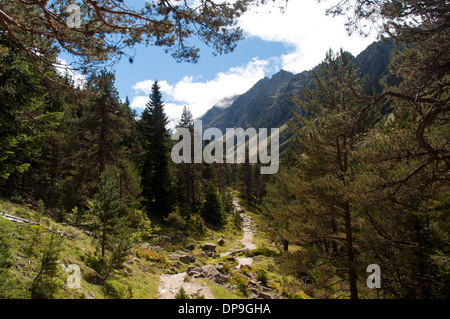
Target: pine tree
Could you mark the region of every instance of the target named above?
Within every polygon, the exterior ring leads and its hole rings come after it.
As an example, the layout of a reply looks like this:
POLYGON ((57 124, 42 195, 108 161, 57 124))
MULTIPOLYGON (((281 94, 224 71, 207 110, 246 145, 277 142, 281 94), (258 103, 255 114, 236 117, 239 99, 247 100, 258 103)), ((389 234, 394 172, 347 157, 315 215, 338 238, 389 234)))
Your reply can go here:
POLYGON ((120 166, 121 159, 127 156, 127 146, 126 141, 130 134, 130 128, 133 124, 133 119, 125 105, 120 102, 117 90, 114 86, 115 75, 103 70, 96 74, 91 74, 86 84, 86 88, 79 94, 80 101, 77 106, 68 112, 68 125, 65 145, 67 154, 66 164, 67 168, 62 185, 62 204, 68 211, 76 206, 81 207, 86 207, 86 200, 93 197, 97 192, 101 174, 111 165, 120 166))
POLYGON ((224 221, 224 216, 220 199, 217 190, 217 188, 211 183, 207 185, 205 196, 205 200, 201 209, 201 215, 205 221, 205 222, 209 223, 214 226, 219 226, 223 225, 224 221))
MULTIPOLYGON (((383 293, 385 297, 406 298, 444 298, 449 295, 446 289, 449 267, 442 263, 440 256, 445 255, 446 225, 445 211, 448 210, 449 201, 448 197, 449 189, 448 182, 435 178, 445 171, 445 165, 430 165, 435 159, 426 153, 416 141, 416 132, 417 124, 416 117, 406 105, 399 105, 396 101, 393 105, 394 112, 386 119, 379 122, 375 130, 369 132, 366 142, 360 149, 359 155, 364 171, 356 183, 358 189, 357 198, 363 205, 362 216, 365 221, 365 230, 360 241, 362 254, 360 258, 368 262, 375 258, 383 270, 383 293), (400 278, 397 273, 403 274, 400 278)), ((443 143, 442 136, 443 124, 438 122, 433 124, 434 129, 427 132, 427 140, 432 145, 443 143)))
POLYGON ((36 275, 33 279, 30 289, 32 299, 52 299, 56 293, 60 288, 60 284, 58 281, 58 270, 60 270, 58 262, 62 249, 61 245, 63 240, 58 232, 53 228, 48 242, 43 249, 42 255, 40 259, 40 264, 39 269, 36 275))
MULTIPOLYGON (((193 162, 194 158, 194 150, 192 146, 190 155, 191 163, 180 163, 175 165, 176 174, 178 182, 179 204, 181 212, 189 216, 196 210, 196 192, 199 188, 199 176, 198 167, 193 162)), ((192 113, 187 107, 183 107, 183 111, 180 120, 177 124, 177 128, 185 128, 189 130, 191 135, 191 145, 193 145, 194 133, 194 121, 192 113)))
POLYGON ((148 212, 163 217, 167 216, 171 210, 172 203, 170 202, 172 194, 171 195, 172 180, 169 169, 169 134, 167 128, 168 121, 164 111, 164 105, 158 82, 155 80, 145 110, 143 111, 142 118, 139 124, 140 136, 143 151, 141 173, 143 191, 142 195, 148 212))
POLYGON ((180 120, 177 124, 177 128, 178 127, 193 129, 194 121, 194 119, 191 111, 185 106, 184 106, 180 120))
POLYGON ((388 0, 370 2, 362 0, 352 1, 344 0, 329 11, 334 14, 354 13, 349 19, 348 28, 352 31, 364 32, 368 21, 377 23, 382 19, 383 32, 403 49, 394 53, 391 63, 391 72, 402 81, 397 85, 384 85, 383 91, 375 100, 384 103, 388 98, 392 114, 370 135, 363 154, 365 162, 369 165, 367 176, 359 182, 361 190, 365 190, 366 221, 371 230, 365 239, 366 250, 383 261, 386 294, 390 296, 412 298, 446 297, 449 293, 443 289, 448 279, 448 268, 438 261, 443 252, 444 237, 442 212, 446 210, 448 203, 448 185, 450 169, 449 126, 450 97, 449 86, 449 38, 450 22, 448 18, 449 6, 448 1, 430 0, 418 1, 406 0, 401 2, 388 0))
MULTIPOLYGON (((370 100, 362 97, 363 83, 358 77, 349 54, 342 52, 335 55, 330 51, 321 65, 319 72, 314 75, 315 90, 305 89, 304 95, 305 101, 296 101, 303 109, 306 115, 295 113, 296 124, 290 125, 298 138, 302 152, 299 168, 291 171, 294 178, 288 179, 299 210, 294 216, 297 220, 300 232, 298 240, 306 246, 315 243, 310 249, 312 257, 321 252, 328 254, 321 262, 316 262, 333 267, 337 278, 345 276, 352 300, 358 298, 357 283, 357 257, 355 253, 355 225, 354 216, 357 204, 351 200, 353 182, 355 178, 355 167, 358 163, 354 152, 363 140, 371 124, 364 107, 370 100)), ((331 273, 322 274, 332 280, 336 280, 331 273)))
POLYGON ((9 195, 13 194, 20 186, 22 195, 24 195, 25 172, 30 168, 32 162, 36 160, 41 150, 41 142, 48 131, 47 128, 58 124, 60 113, 45 109, 45 100, 47 94, 43 85, 43 77, 33 67, 32 63, 20 47, 13 44, 5 34, 0 34, 0 186, 6 186, 9 195))
POLYGON ((119 214, 121 210, 121 206, 120 191, 112 176, 110 171, 107 170, 102 173, 98 189, 98 191, 93 200, 90 207, 97 220, 96 227, 100 233, 100 237, 101 253, 102 257, 105 257, 106 247, 108 239, 113 232, 115 228, 119 223, 119 214))
POLYGON ((105 170, 107 164, 116 162, 118 146, 126 132, 129 128, 126 119, 126 110, 119 100, 117 91, 114 86, 115 78, 114 74, 102 70, 98 75, 92 75, 89 79, 87 85, 88 93, 88 97, 91 101, 87 110, 85 119, 85 124, 91 135, 91 141, 94 147, 93 150, 95 162, 98 166, 97 177, 105 170))

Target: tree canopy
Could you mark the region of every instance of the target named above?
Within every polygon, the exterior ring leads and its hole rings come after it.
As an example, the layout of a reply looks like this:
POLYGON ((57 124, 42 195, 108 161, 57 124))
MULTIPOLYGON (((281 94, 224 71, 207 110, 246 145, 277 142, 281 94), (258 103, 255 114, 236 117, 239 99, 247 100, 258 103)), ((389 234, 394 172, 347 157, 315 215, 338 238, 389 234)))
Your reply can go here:
POLYGON ((216 55, 231 52, 243 35, 242 31, 236 24, 237 18, 253 4, 264 4, 268 0, 241 0, 230 2, 207 0, 190 1, 168 0, 148 1, 142 6, 136 6, 133 1, 115 0, 82 0, 75 4, 70 0, 33 0, 29 1, 13 0, 0 0, 0 23, 2 32, 23 49, 37 67, 40 60, 53 65, 56 60, 49 58, 49 54, 54 54, 62 50, 72 54, 76 61, 76 68, 87 70, 98 64, 114 63, 123 56, 127 56, 132 63, 133 55, 128 49, 139 43, 162 47, 178 61, 196 62, 199 57, 199 48, 190 40, 195 37, 213 49, 216 55), (43 42, 51 42, 51 46, 44 46, 43 42), (79 21, 79 25, 72 23, 74 19, 79 21))

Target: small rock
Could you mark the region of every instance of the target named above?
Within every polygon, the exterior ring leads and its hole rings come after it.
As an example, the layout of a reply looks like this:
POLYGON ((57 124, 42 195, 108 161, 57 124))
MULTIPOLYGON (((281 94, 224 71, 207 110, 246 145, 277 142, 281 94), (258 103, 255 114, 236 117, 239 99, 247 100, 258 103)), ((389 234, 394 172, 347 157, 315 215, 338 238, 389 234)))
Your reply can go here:
POLYGON ((224 265, 219 264, 215 264, 214 267, 220 272, 222 272, 224 267, 222 266, 224 265))
POLYGON ((158 252, 162 252, 164 249, 160 246, 153 246, 148 243, 144 243, 140 246, 143 248, 156 251, 158 252))
POLYGON ((184 263, 191 263, 195 262, 195 257, 187 255, 183 255, 179 257, 179 260, 184 263))
POLYGON ((256 299, 259 293, 259 291, 255 288, 248 288, 249 293, 255 295, 255 297, 256 299))
POLYGON ((203 273, 203 271, 201 267, 195 266, 189 266, 186 271, 186 272, 190 277, 192 273, 203 273))
POLYGON ((260 287, 260 283, 256 281, 250 280, 248 280, 248 284, 254 286, 258 287, 259 285, 260 287))
POLYGON ((176 259, 180 259, 179 258, 181 255, 179 253, 175 252, 170 254, 167 256, 170 258, 176 259))
POLYGON ((250 293, 249 298, 250 299, 258 299, 257 295, 254 293, 250 293))
POLYGON ((217 242, 221 247, 225 242, 225 241, 221 236, 217 241, 217 242))
POLYGON ((185 246, 187 247, 185 247, 186 249, 191 251, 195 249, 195 245, 192 243, 189 244, 185 246))
POLYGON ((279 297, 275 294, 271 294, 267 292, 260 291, 258 295, 259 298, 268 299, 279 299, 279 297))
POLYGON ((165 235, 161 236, 157 239, 160 239, 158 240, 164 243, 170 243, 172 242, 172 238, 169 236, 168 236, 165 235))
POLYGON ((216 250, 216 244, 212 243, 206 243, 202 245, 201 246, 202 250, 205 251, 211 251, 215 252, 216 250))
POLYGON ((194 278, 204 278, 204 274, 200 272, 192 272, 190 276, 194 278))

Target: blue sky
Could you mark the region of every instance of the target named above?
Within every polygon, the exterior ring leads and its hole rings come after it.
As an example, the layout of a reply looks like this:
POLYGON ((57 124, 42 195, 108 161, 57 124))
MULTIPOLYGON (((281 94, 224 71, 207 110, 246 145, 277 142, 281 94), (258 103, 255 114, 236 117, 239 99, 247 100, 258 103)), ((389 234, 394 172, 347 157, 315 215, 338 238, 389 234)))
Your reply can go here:
POLYGON ((201 56, 197 64, 178 63, 160 47, 137 46, 133 65, 125 59, 114 67, 116 75, 116 86, 122 99, 128 96, 134 109, 141 112, 145 106, 150 89, 155 79, 160 83, 165 103, 165 109, 173 127, 174 122, 180 117, 183 106, 189 107, 195 117, 201 116, 210 108, 219 103, 221 99, 243 93, 252 87, 257 81, 265 76, 270 76, 281 69, 296 73, 310 69, 322 61, 328 49, 338 50, 342 48, 356 55, 377 39, 375 33, 366 38, 356 35, 348 36, 344 24, 347 18, 343 17, 332 18, 325 15, 325 10, 338 0, 326 0, 319 3, 315 0, 289 0, 286 9, 282 13, 277 6, 259 6, 244 14, 238 22, 244 32, 246 38, 240 42, 234 51, 226 55, 214 56, 211 50, 205 46, 199 46, 201 56))

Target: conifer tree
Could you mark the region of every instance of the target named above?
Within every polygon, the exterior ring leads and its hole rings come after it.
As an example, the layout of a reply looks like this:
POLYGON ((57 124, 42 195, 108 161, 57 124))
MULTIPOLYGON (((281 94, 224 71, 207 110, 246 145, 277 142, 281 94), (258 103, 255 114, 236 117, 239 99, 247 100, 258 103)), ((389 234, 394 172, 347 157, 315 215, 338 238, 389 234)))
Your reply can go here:
POLYGON ((145 110, 143 111, 142 118, 139 124, 141 142, 143 151, 142 160, 141 173, 144 203, 149 213, 155 214, 161 217, 167 216, 171 210, 171 177, 169 169, 169 135, 167 127, 168 121, 164 111, 164 105, 158 82, 155 80, 145 110))
POLYGON ((220 198, 218 194, 217 189, 212 183, 209 183, 206 189, 205 200, 201 209, 201 215, 205 221, 205 222, 209 223, 214 226, 221 226, 224 222, 224 216, 221 203, 220 198))
POLYGON ((5 185, 10 195, 15 192, 20 181, 23 195, 24 174, 30 167, 32 162, 35 161, 41 149, 41 143, 48 127, 58 124, 60 113, 45 110, 46 93, 43 84, 43 78, 33 67, 32 63, 20 47, 13 43, 2 33, 0 37, 0 187, 5 185))
MULTIPOLYGON (((198 173, 196 170, 195 164, 193 164, 193 158, 194 150, 191 146, 191 155, 190 153, 191 163, 181 163, 177 164, 175 168, 178 181, 179 195, 179 204, 183 212, 189 216, 193 213, 194 208, 196 200, 195 201, 196 195, 195 194, 197 181, 198 177, 198 173)), ((180 121, 177 124, 177 128, 184 128, 189 129, 191 136, 191 145, 193 145, 194 131, 193 124, 194 126, 194 121, 193 116, 191 112, 187 107, 183 107, 183 110, 180 121)))
POLYGON ((107 170, 102 173, 99 185, 98 192, 92 201, 91 208, 97 220, 96 227, 100 233, 101 254, 104 258, 108 239, 113 232, 115 227, 119 224, 119 214, 121 210, 121 203, 119 189, 112 176, 110 171, 107 170))
POLYGON ((75 109, 70 112, 72 116, 69 125, 70 129, 67 133, 68 171, 63 182, 62 190, 63 194, 62 203, 68 210, 75 206, 85 207, 87 199, 93 197, 96 193, 101 174, 105 171, 108 165, 119 165, 120 159, 126 156, 124 141, 129 136, 132 119, 125 105, 120 102, 117 90, 114 86, 115 75, 104 70, 96 74, 91 74, 84 89, 80 94, 80 101, 75 109))
POLYGON ((364 111, 369 100, 361 97, 363 82, 357 77, 357 71, 353 67, 350 55, 341 51, 335 55, 330 50, 321 66, 319 72, 314 75, 315 90, 304 89, 304 101, 297 100, 298 105, 302 107, 306 115, 296 113, 294 116, 296 123, 291 126, 299 141, 302 153, 299 168, 290 172, 293 177, 285 181, 291 183, 289 193, 294 197, 298 210, 292 217, 297 220, 296 241, 301 243, 310 254, 308 259, 314 264, 320 264, 324 267, 319 273, 322 278, 317 280, 323 283, 341 278, 346 278, 351 299, 358 299, 357 278, 357 259, 355 247, 355 226, 354 215, 357 204, 351 200, 354 180, 356 160, 355 151, 363 140, 371 122, 364 111), (330 266, 335 269, 325 273, 325 269, 330 266), (320 258, 321 253, 327 256, 320 258))

